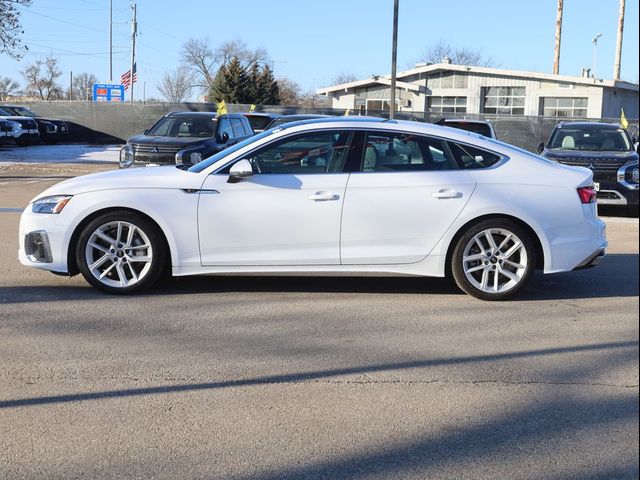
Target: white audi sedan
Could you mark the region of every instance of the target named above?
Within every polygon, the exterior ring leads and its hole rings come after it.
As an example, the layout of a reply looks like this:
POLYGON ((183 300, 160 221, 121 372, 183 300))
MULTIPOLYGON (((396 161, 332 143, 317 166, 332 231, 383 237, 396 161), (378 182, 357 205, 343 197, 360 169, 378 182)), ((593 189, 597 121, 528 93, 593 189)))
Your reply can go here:
POLYGON ((605 224, 598 219, 591 170, 564 166, 512 146, 465 131, 426 124, 354 117, 291 123, 262 133, 191 166, 185 165, 118 170, 78 177, 55 185, 36 197, 21 215, 19 260, 25 265, 67 275, 81 273, 90 284, 109 293, 133 293, 152 286, 166 272, 175 276, 230 274, 305 275, 452 276, 462 290, 485 301, 511 298, 527 284, 536 268, 552 274, 596 265, 606 252, 605 224))

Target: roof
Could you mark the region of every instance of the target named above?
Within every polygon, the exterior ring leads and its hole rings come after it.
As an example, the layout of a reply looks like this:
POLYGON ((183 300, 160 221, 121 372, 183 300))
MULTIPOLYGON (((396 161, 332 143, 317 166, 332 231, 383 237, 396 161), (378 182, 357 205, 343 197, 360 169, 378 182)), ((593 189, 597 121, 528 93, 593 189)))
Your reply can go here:
MULTIPOLYGON (((445 71, 483 74, 487 75, 509 77, 520 77, 528 79, 535 79, 552 81, 562 83, 568 83, 595 86, 618 88, 639 92, 640 88, 638 84, 617 80, 607 80, 576 76, 559 75, 546 73, 500 69, 494 68, 438 63, 418 67, 397 73, 398 79, 418 74, 445 71)), ((390 85, 390 75, 384 75, 321 88, 316 90, 316 94, 326 94, 342 90, 346 90, 373 84, 379 84, 390 85)), ((396 86, 401 89, 409 85, 416 85, 400 82, 396 86)))

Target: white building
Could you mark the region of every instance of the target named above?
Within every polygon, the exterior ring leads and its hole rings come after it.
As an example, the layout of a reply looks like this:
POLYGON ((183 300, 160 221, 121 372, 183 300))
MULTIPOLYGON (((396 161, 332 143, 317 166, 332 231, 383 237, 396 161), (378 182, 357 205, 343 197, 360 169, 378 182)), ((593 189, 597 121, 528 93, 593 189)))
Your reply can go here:
MULTIPOLYGON (((586 76, 580 77, 476 67, 440 63, 418 65, 413 69, 397 73, 397 111, 464 114, 487 114, 618 119, 623 108, 627 119, 639 119, 639 85, 619 80, 603 80, 586 76)), ((316 94, 329 96, 335 109, 350 109, 351 113, 389 110, 390 94, 390 76, 376 76, 371 78, 319 89, 316 94)))

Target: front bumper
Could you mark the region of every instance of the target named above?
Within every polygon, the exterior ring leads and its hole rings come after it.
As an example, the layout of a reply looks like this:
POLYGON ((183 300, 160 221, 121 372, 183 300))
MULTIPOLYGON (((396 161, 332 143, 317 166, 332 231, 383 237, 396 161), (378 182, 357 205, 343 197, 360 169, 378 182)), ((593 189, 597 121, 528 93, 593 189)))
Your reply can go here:
POLYGON ((21 215, 19 231, 19 243, 18 258, 23 265, 35 268, 61 273, 68 273, 67 250, 69 239, 69 227, 61 215, 47 214, 35 214, 31 210, 30 204, 21 215), (34 255, 33 242, 36 235, 40 238, 46 238, 47 244, 44 248, 43 255, 34 255))
POLYGON ((618 182, 606 181, 599 181, 601 182, 595 181, 599 183, 599 188, 597 194, 597 203, 603 205, 638 205, 639 201, 639 192, 637 186, 634 188, 628 188, 618 182))

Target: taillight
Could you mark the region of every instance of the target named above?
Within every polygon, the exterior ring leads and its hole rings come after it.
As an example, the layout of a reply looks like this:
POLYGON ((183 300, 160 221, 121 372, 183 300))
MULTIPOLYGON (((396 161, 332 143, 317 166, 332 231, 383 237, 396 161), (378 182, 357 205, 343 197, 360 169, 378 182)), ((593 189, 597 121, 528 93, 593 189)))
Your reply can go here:
POLYGON ((586 187, 581 187, 577 188, 577 192, 579 197, 580 197, 581 203, 585 204, 594 203, 596 202, 596 198, 597 192, 593 185, 586 187))

